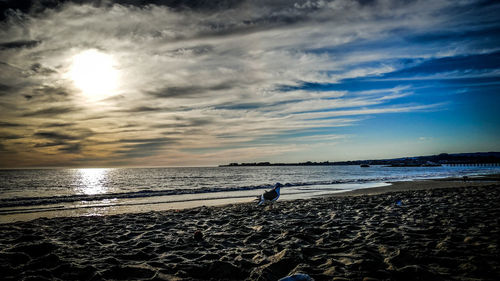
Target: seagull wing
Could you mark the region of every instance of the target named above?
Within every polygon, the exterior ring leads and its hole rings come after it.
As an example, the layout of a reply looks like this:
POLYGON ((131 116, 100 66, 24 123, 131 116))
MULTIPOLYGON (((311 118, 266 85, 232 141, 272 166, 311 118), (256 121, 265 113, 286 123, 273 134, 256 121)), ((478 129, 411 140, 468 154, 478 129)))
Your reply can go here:
POLYGON ((278 194, 275 190, 271 190, 266 192, 263 194, 264 199, 267 200, 271 200, 275 199, 278 195, 278 194))

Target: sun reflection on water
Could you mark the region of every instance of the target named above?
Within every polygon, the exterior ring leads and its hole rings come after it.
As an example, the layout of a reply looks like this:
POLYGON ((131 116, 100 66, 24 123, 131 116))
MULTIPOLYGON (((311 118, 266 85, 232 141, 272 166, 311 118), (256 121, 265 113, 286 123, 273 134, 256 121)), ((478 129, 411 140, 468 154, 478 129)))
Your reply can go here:
POLYGON ((88 168, 84 169, 78 169, 77 176, 79 185, 77 183, 79 193, 89 195, 100 194, 105 193, 108 189, 107 184, 106 186, 107 180, 107 175, 110 169, 100 168, 88 168))

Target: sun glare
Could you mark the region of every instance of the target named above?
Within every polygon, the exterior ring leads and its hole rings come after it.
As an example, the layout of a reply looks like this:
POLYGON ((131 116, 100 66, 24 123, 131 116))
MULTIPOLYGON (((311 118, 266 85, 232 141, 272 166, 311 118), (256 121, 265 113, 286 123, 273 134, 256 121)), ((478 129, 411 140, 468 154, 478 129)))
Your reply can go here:
POLYGON ((72 65, 69 74, 76 87, 80 89, 85 96, 93 98, 100 98, 112 95, 117 88, 118 78, 118 72, 114 67, 114 59, 109 55, 94 49, 92 49, 80 53, 73 57, 72 65))
POLYGON ((107 180, 108 169, 92 168, 87 168, 85 169, 78 169, 77 178, 75 184, 78 188, 77 192, 89 195, 105 193, 107 190, 106 184, 107 180))

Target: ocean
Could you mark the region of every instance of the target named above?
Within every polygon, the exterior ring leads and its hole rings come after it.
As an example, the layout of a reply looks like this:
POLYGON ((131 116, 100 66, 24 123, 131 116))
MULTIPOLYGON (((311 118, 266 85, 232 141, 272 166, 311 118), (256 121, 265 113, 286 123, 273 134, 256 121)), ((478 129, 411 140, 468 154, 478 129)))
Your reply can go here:
POLYGON ((426 167, 396 167, 374 166, 363 168, 356 166, 273 166, 269 167, 209 167, 187 168, 119 168, 55 169, 34 169, 0 170, 0 223, 34 219, 41 217, 104 215, 217 205, 252 201, 265 190, 271 188, 277 181, 285 185, 281 190, 282 195, 280 200, 287 200, 320 196, 362 188, 386 185, 388 181, 404 181, 409 180, 467 176, 496 173, 500 173, 500 167, 456 166, 426 167))

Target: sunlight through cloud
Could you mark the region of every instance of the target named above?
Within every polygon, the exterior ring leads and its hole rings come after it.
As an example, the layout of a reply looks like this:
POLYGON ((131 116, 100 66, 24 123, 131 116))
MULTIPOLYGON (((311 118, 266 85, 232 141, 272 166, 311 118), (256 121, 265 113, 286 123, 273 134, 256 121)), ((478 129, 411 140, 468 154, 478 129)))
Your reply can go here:
POLYGON ((73 61, 69 75, 76 87, 80 89, 87 98, 97 99, 113 95, 118 85, 118 71, 114 68, 115 63, 112 56, 94 49, 90 49, 82 52, 73 57, 73 61))

